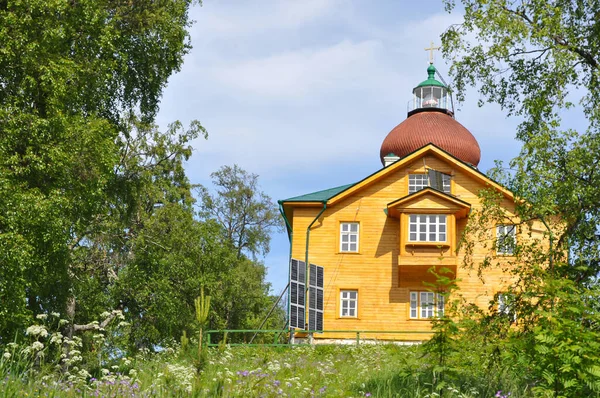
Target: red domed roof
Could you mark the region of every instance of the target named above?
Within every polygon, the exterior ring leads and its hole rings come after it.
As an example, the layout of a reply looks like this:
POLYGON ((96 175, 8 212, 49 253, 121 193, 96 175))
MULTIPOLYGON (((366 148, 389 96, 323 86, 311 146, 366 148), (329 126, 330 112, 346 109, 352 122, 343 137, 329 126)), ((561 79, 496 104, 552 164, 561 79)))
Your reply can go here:
POLYGON ((443 112, 429 110, 412 114, 389 133, 381 145, 380 156, 383 164, 383 157, 391 153, 401 158, 418 149, 430 143, 434 144, 464 162, 477 166, 480 160, 480 148, 474 136, 451 116, 443 112))

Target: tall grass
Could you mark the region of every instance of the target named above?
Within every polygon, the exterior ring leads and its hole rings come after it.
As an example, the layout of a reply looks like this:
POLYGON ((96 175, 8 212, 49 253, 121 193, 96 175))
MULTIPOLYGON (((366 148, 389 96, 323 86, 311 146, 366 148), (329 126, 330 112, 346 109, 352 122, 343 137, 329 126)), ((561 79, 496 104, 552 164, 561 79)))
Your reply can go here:
MULTIPOLYGON (((299 346, 288 348, 234 347, 212 348, 207 350, 207 362, 199 372, 195 364, 195 348, 184 349, 171 348, 155 354, 146 353, 130 359, 127 367, 113 365, 88 377, 74 378, 65 377, 59 370, 48 367, 38 367, 26 358, 0 359, 0 396, 7 397, 40 396, 61 397, 100 396, 111 397, 189 397, 409 397, 491 397, 509 394, 517 398, 530 396, 527 387, 519 384, 519 377, 507 370, 502 375, 476 366, 477 358, 465 358, 465 367, 446 378, 444 386, 437 385, 427 355, 421 346, 401 346, 388 344, 354 346, 299 346)), ((454 369, 459 369, 460 357, 453 357, 454 369)))

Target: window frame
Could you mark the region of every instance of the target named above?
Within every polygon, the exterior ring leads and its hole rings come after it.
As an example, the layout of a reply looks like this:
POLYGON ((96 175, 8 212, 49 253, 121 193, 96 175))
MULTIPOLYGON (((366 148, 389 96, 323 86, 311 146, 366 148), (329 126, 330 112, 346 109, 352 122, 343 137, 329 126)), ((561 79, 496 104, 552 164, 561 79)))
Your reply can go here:
MULTIPOLYGON (((408 173, 408 193, 409 195, 417 192, 430 186, 429 183, 429 175, 426 173, 408 173)), ((443 192, 447 194, 451 194, 452 186, 451 182, 452 180, 452 174, 442 173, 443 177, 443 192)))
POLYGON ((416 320, 429 320, 438 317, 443 317, 445 312, 445 298, 443 294, 429 291, 411 291, 409 293, 409 319, 416 320), (433 301, 429 301, 429 298, 433 298, 433 301), (422 300, 425 296, 426 301, 422 300), (414 296, 416 300, 413 299, 414 296), (424 302, 426 303, 424 307, 424 302))
POLYGON ((339 295, 340 299, 339 315, 340 318, 358 318, 358 293, 359 295, 358 289, 340 289, 340 293, 339 295), (344 308, 344 302, 347 302, 348 304, 347 308, 344 308), (348 314, 344 315, 344 309, 348 310, 348 314), (354 315, 350 314, 350 310, 354 310, 354 315), (350 308, 352 303, 354 303, 354 308, 350 308), (353 292, 354 294, 354 298, 350 297, 353 292), (347 298, 344 294, 348 294, 347 298))
POLYGON ((408 236, 407 243, 411 244, 414 243, 431 243, 448 244, 448 233, 449 215, 445 214, 408 214, 408 236), (421 217, 427 217, 425 224, 421 223, 421 217), (431 217, 436 217, 436 223, 431 223, 431 217), (419 239, 424 232, 426 238, 425 240, 419 239), (435 240, 430 240, 431 234, 435 234, 435 240), (425 225, 425 231, 420 230, 422 225, 425 225), (438 222, 443 216, 444 222, 442 223, 438 222), (411 231, 412 225, 415 225, 415 231, 411 231), (442 233, 444 236, 444 240, 439 239, 442 233), (435 226, 435 231, 431 231, 431 226, 435 226), (415 234, 415 239, 412 239, 412 234, 415 234), (444 230, 445 231, 440 231, 442 225, 444 230), (415 221, 413 221, 413 217, 415 217, 415 221))
POLYGON ((503 292, 498 292, 496 295, 497 312, 499 316, 507 317, 511 322, 516 322, 517 318, 515 308, 515 299, 514 294, 503 292))
POLYGON ((338 248, 340 253, 359 253, 360 247, 360 222, 340 222, 339 233, 339 246, 338 248), (356 249, 351 251, 351 245, 356 243, 356 249), (356 231, 352 231, 352 225, 356 225, 356 231), (348 225, 348 230, 344 232, 344 226, 348 225), (348 241, 344 242, 344 236, 348 236, 348 241), (355 242, 352 242, 352 236, 356 236, 355 242), (344 250, 344 244, 348 246, 346 250, 344 250))
POLYGON ((516 224, 497 224, 496 227, 496 254, 504 256, 514 256, 514 253, 517 241, 516 232, 516 224), (504 240, 510 236, 512 240, 512 244, 508 245, 504 243, 504 240), (506 232, 508 227, 513 227, 508 233, 506 232), (502 228, 505 232, 500 232, 502 228))

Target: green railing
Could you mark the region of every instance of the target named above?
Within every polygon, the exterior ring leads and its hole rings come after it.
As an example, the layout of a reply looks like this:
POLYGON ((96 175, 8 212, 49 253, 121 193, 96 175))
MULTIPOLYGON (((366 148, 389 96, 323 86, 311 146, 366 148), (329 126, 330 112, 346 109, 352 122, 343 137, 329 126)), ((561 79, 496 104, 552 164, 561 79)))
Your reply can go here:
MULTIPOLYGON (((236 330, 209 330, 205 332, 207 344, 210 347, 219 346, 222 342, 223 336, 227 335, 227 340, 231 339, 236 342, 231 343, 226 342, 227 345, 234 346, 267 346, 274 347, 293 346, 289 342, 289 329, 281 330, 240 329, 236 330), (248 343, 244 341, 245 334, 254 334, 248 343), (217 341, 214 338, 215 334, 221 338, 217 341), (240 334, 243 334, 240 340, 240 334)), ((324 330, 320 331, 314 330, 295 330, 295 334, 308 335, 337 334, 354 334, 357 346, 360 344, 362 335, 363 340, 378 340, 366 336, 370 335, 393 334, 413 335, 426 334, 431 335, 433 331, 384 331, 362 330, 324 330)), ((391 338, 393 339, 382 339, 382 341, 401 341, 403 340, 391 338)))

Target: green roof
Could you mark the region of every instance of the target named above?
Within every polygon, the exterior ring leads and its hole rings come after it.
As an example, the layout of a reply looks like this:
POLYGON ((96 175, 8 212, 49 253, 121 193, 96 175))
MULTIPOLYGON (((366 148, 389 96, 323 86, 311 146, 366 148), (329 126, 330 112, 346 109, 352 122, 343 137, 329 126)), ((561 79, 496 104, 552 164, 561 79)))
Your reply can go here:
POLYGON ((420 83, 417 87, 429 86, 433 86, 442 87, 446 88, 446 85, 435 79, 436 68, 432 65, 430 65, 427 70, 428 74, 428 79, 420 83))
POLYGON ((340 193, 356 184, 354 183, 350 184, 315 192, 295 197, 289 198, 284 200, 280 200, 279 203, 288 202, 322 202, 326 201, 340 193))

